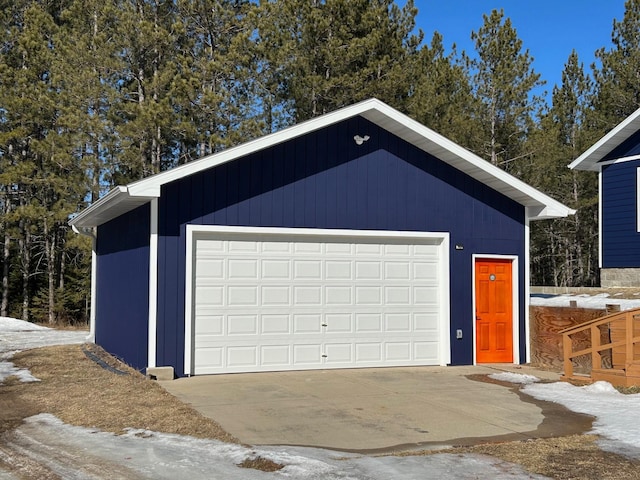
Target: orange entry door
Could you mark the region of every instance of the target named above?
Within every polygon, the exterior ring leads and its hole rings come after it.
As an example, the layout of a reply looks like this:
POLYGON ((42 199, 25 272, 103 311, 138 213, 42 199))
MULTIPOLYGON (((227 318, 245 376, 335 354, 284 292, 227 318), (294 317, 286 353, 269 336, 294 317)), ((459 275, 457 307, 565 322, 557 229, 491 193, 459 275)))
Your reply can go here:
POLYGON ((512 264, 511 260, 495 259, 476 260, 475 266, 476 356, 476 363, 513 363, 513 309, 512 286, 512 264))

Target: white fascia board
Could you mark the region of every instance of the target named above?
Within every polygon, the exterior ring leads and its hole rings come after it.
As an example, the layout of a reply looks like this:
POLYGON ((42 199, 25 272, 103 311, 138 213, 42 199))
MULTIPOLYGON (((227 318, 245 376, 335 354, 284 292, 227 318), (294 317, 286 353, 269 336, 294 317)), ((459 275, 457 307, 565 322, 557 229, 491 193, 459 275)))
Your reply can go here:
POLYGON ((554 206, 548 206, 536 209, 530 206, 527 210, 527 218, 532 221, 550 219, 559 218, 563 218, 576 213, 576 209, 571 209, 561 205, 562 208, 554 208, 554 206))
POLYGON ((127 193, 127 186, 117 186, 110 191, 103 197, 99 199, 89 207, 82 211, 68 222, 72 227, 95 226, 91 224, 90 219, 94 216, 96 212, 113 206, 121 202, 125 197, 127 193))
POLYGON ((640 109, 637 110, 615 127, 575 160, 569 164, 569 169, 577 169, 584 170, 599 171, 601 167, 598 162, 608 153, 623 142, 631 135, 640 128, 640 109))

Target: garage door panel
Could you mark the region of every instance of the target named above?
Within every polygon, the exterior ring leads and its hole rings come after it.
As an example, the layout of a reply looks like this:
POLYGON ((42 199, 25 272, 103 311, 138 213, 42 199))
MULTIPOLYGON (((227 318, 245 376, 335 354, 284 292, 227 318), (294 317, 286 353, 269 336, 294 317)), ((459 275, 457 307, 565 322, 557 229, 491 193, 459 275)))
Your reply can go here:
POLYGON ((194 244, 193 369, 194 374, 375 366, 431 365, 440 363, 441 297, 439 247, 434 240, 427 240, 428 245, 403 243, 394 238, 387 245, 384 238, 364 239, 361 243, 328 237, 321 241, 314 238, 273 235, 250 238, 248 234, 224 235, 213 233, 196 235, 194 244))
POLYGON ((401 262, 385 262, 384 266, 385 270, 385 280, 402 280, 406 281, 410 280, 410 261, 403 261, 401 262))
POLYGON ((425 286, 421 287, 414 287, 413 294, 413 301, 414 305, 433 305, 437 304, 438 300, 438 288, 434 286, 425 286))
POLYGON ((356 280, 362 281, 371 280, 380 280, 382 277, 382 269, 379 260, 377 261, 359 261, 355 262, 356 280))
POLYGON ((428 363, 434 364, 430 362, 437 362, 440 354, 439 348, 439 344, 436 340, 431 342, 415 342, 414 345, 415 358, 428 363))
POLYGON ((352 257, 354 252, 353 244, 347 243, 335 243, 331 242, 325 244, 325 250, 326 254, 330 255, 341 256, 345 256, 352 257))
POLYGON ((385 350, 385 361, 397 361, 406 362, 410 361, 412 357, 411 352, 411 342, 407 341, 403 342, 387 342, 384 344, 385 350))
POLYGON ((285 367, 291 365, 291 349, 290 345, 264 345, 260 347, 261 365, 269 367, 274 367, 278 366, 285 367))
POLYGON ((261 334, 266 335, 280 335, 289 334, 291 330, 290 323, 291 317, 286 314, 276 314, 272 315, 261 315, 261 334))
POLYGON ((325 262, 325 280, 340 280, 338 281, 351 280, 352 278, 352 266, 353 262, 346 260, 329 260, 325 262))
POLYGON ((258 346, 233 346, 233 345, 226 348, 227 356, 227 365, 232 368, 243 367, 241 368, 252 367, 256 368, 258 365, 258 346))
POLYGON ((293 345, 293 366, 299 366, 322 365, 322 347, 320 343, 316 343, 314 344, 297 344, 293 345))
POLYGON ((433 332, 433 334, 439 331, 439 313, 436 311, 423 311, 414 313, 414 331, 419 332, 433 332))
POLYGON ((266 306, 290 306, 292 294, 291 291, 291 287, 287 285, 265 285, 261 287, 261 305, 266 306))
POLYGON ((198 303, 196 304, 196 308, 200 308, 204 306, 221 307, 225 304, 224 296, 225 298, 225 289, 223 285, 213 286, 205 286, 198 286, 195 293, 198 303))
POLYGON ((387 286, 384 290, 385 303, 388 305, 398 305, 409 306, 411 303, 411 292, 409 286, 387 286))
POLYGON ((319 307, 322 306, 322 288, 320 285, 314 286, 294 286, 294 301, 295 305, 302 306, 315 306, 319 307))
POLYGON ((360 342, 355 344, 355 359, 357 364, 378 363, 382 363, 382 346, 381 342, 360 342))
POLYGON ((230 240, 227 244, 229 253, 239 253, 243 254, 252 253, 257 253, 259 244, 257 241, 235 240, 230 240))
POLYGON ((333 364, 340 365, 353 365, 353 343, 342 342, 344 343, 326 343, 324 346, 324 350, 327 354, 325 363, 329 365, 333 364))
POLYGON ((269 258, 261 260, 261 280, 267 281, 272 280, 291 280, 291 272, 290 261, 286 259, 269 258))
POLYGON ((355 296, 357 305, 382 305, 382 288, 379 286, 356 286, 356 294, 355 296))
POLYGON ((229 285, 227 288, 227 300, 226 304, 232 307, 235 306, 258 306, 258 287, 253 285, 247 286, 229 285))
POLYGON ((411 318, 411 314, 407 312, 405 313, 387 313, 384 315, 385 319, 385 332, 392 333, 400 332, 407 333, 411 332, 412 323, 411 318))
POLYGON ((248 335, 258 335, 258 322, 257 315, 227 315, 227 332, 229 336, 248 335))
POLYGON ((328 286, 324 287, 325 295, 325 303, 328 307, 339 305, 352 305, 352 287, 349 285, 335 285, 333 286, 328 286))
POLYGON ((370 332, 382 333, 382 321, 381 314, 367 313, 362 314, 356 314, 356 332, 361 333, 372 333, 370 332))
POLYGON ((324 331, 328 335, 334 334, 343 335, 353 332, 353 316, 349 313, 328 313, 324 315, 324 331))
POLYGON ((320 314, 294 314, 293 317, 294 329, 293 333, 302 335, 307 334, 320 334, 322 331, 322 318, 320 314))
POLYGON ((321 280, 321 276, 322 262, 319 260, 298 260, 294 262, 294 274, 296 280, 321 280))

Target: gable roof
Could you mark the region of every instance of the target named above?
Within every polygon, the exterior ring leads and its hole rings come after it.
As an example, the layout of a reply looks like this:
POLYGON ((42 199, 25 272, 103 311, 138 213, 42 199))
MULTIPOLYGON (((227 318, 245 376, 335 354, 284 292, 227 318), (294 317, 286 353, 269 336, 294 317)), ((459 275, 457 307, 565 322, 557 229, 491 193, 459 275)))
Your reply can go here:
POLYGON ((600 171, 602 164, 599 163, 603 158, 640 129, 640 108, 615 127, 569 165, 569 168, 581 170, 600 171))
POLYGON ((565 217, 575 211, 505 172, 441 135, 376 99, 369 99, 228 149, 124 186, 118 186, 68 222, 75 228, 88 228, 98 226, 159 196, 163 185, 234 160, 359 115, 422 150, 430 154, 528 208, 530 220, 565 217))

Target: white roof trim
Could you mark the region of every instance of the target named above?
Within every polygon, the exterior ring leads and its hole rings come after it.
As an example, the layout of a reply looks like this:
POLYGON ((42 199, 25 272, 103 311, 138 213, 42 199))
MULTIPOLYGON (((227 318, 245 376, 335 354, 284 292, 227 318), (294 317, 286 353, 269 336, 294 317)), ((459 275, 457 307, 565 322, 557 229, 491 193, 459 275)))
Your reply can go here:
POLYGON ((70 223, 77 226, 96 226, 123 213, 128 206, 130 210, 159 196, 163 185, 304 135, 350 118, 360 115, 419 148, 460 170, 519 203, 540 213, 529 219, 564 217, 576 212, 567 207, 423 125, 376 99, 369 99, 248 142, 212 155, 115 189, 74 218, 70 223))
POLYGON ((583 170, 600 171, 602 164, 599 163, 606 155, 640 129, 640 109, 638 109, 614 128, 575 160, 569 164, 569 168, 583 170))

